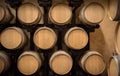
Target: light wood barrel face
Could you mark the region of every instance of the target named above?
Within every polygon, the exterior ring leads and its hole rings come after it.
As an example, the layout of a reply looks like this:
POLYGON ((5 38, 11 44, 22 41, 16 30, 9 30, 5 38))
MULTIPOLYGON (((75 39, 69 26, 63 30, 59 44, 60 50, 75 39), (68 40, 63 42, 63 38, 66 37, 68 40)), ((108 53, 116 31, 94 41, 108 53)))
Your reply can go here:
POLYGON ((52 48, 55 44, 57 40, 57 38, 56 34, 51 28, 43 27, 41 28, 40 28, 35 32, 34 37, 34 42, 37 47, 43 49, 48 49, 52 48))
POLYGON ((3 30, 3 32, 2 32, 0 37, 2 46, 3 46, 8 49, 15 49, 19 48, 23 45, 24 41, 24 37, 23 32, 21 29, 14 27, 8 27, 10 28, 5 28, 7 29, 3 30))
POLYGON ((39 59, 34 55, 36 54, 31 54, 33 53, 29 54, 25 54, 20 56, 18 60, 18 68, 21 73, 25 75, 31 75, 38 71, 39 67, 40 69, 41 64, 41 60, 37 60, 39 59))
POLYGON ((92 2, 94 3, 91 3, 86 5, 80 6, 82 7, 79 14, 79 20, 85 24, 92 25, 98 24, 104 19, 105 13, 104 7, 100 4, 98 3, 92 2))
POLYGON ((5 11, 3 7, 1 5, 0 8, 0 21, 2 21, 5 15, 5 11))
POLYGON ((18 8, 18 12, 17 15, 18 13, 18 18, 20 21, 21 22, 25 24, 26 24, 30 25, 31 23, 31 25, 39 22, 41 17, 41 13, 39 8, 35 5, 30 3, 27 3, 22 5, 18 8))
POLYGON ((78 27, 74 27, 74 28, 69 29, 66 34, 64 39, 67 46, 73 49, 74 49, 78 50, 83 48, 87 45, 88 41, 88 37, 87 32, 83 29, 78 27))
POLYGON ((55 5, 54 5, 50 8, 49 15, 50 20, 54 23, 59 25, 63 25, 69 23, 72 17, 72 10, 68 5, 64 4, 57 4, 55 5))
POLYGON ((49 64, 51 69, 56 73, 60 75, 63 75, 69 73, 71 69, 73 64, 72 59, 70 55, 63 51, 57 51, 59 52, 55 52, 50 59, 50 63, 49 64))
POLYGON ((108 14, 111 20, 117 20, 117 18, 116 18, 118 14, 118 13, 119 9, 118 11, 119 4, 119 0, 116 0, 112 1, 114 0, 109 0, 109 3, 108 14))
POLYGON ((110 72, 108 72, 110 76, 119 76, 118 73, 119 73, 118 69, 118 65, 115 59, 113 57, 110 62, 108 70, 110 72))
POLYGON ((82 68, 87 72, 93 75, 98 75, 102 73, 103 73, 103 72, 105 69, 106 65, 103 58, 100 54, 95 53, 91 54, 93 53, 89 54, 91 53, 87 54, 84 54, 87 56, 83 56, 81 60, 82 68))
POLYGON ((96 55, 95 57, 95 55, 90 57, 86 60, 85 65, 85 67, 88 72, 94 75, 98 75, 98 74, 103 72, 105 68, 105 64, 102 58, 101 57, 96 55), (93 66, 94 66, 94 67, 93 68, 93 66))

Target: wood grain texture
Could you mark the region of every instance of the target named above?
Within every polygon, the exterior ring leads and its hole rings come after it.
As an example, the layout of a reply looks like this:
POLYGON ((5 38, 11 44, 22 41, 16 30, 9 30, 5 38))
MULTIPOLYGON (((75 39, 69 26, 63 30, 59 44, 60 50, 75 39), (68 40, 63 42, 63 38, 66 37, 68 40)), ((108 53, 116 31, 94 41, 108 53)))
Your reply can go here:
POLYGON ((69 73, 71 69, 73 64, 71 56, 67 53, 63 51, 58 51, 52 54, 54 55, 51 56, 49 64, 51 69, 56 73, 60 75, 63 75, 69 73))
POLYGON ((20 72, 25 75, 31 75, 38 71, 41 66, 42 63, 41 60, 40 56, 35 52, 29 51, 28 52, 26 51, 24 52, 19 56, 17 65, 20 72))
POLYGON ((5 28, 7 29, 3 30, 0 37, 2 46, 3 46, 8 49, 16 49, 22 47, 26 41, 26 38, 22 30, 18 28, 14 27, 8 27, 10 28, 5 28))
POLYGON ((69 29, 66 34, 64 40, 67 46, 73 49, 78 49, 76 50, 84 48, 87 44, 88 42, 88 37, 87 32, 83 29, 78 27, 74 27, 70 29, 69 29))
POLYGON ((32 56, 24 56, 19 60, 18 65, 18 67, 21 73, 25 74, 26 75, 30 75, 36 72, 38 68, 39 65, 37 60, 32 56), (27 62, 26 63, 26 61, 27 61, 27 62), (29 63, 29 64, 28 65, 28 63, 29 63))
POLYGON ((28 3, 21 5, 18 9, 18 18, 20 21, 21 22, 25 24, 26 24, 30 25, 35 24, 39 22, 41 18, 41 12, 38 6, 35 5, 30 3, 28 3), (24 13, 23 14, 23 12, 24 12, 24 13))
POLYGON ((55 45, 57 38, 56 34, 51 28, 43 27, 44 28, 40 28, 37 30, 36 31, 34 35, 34 42, 37 47, 43 49, 49 49, 53 47, 55 45))
POLYGON ((77 16, 76 14, 76 16, 78 20, 78 23, 81 23, 91 25, 93 26, 100 23, 104 18, 105 13, 105 9, 104 9, 103 5, 99 4, 101 3, 93 2, 89 2, 91 3, 83 3, 76 11, 77 16))
POLYGON ((0 6, 0 21, 4 18, 5 14, 5 12, 4 8, 0 6))
POLYGON ((72 11, 71 7, 70 7, 66 4, 61 4, 63 3, 59 4, 56 4, 51 7, 49 11, 49 17, 52 22, 59 25, 63 25, 69 23, 71 19, 72 15, 72 11))
POLYGON ((109 69, 108 67, 109 74, 107 75, 114 76, 119 76, 118 73, 118 67, 116 62, 115 59, 111 59, 109 69))
POLYGON ((105 70, 105 61, 104 63, 103 58, 99 57, 101 56, 94 55, 90 57, 86 60, 85 65, 86 70, 91 74, 96 75, 97 75, 101 73, 105 70))
POLYGON ((118 23, 116 27, 115 34, 115 47, 116 51, 118 54, 119 56, 120 54, 120 23, 118 23))
POLYGON ((109 0, 109 1, 108 14, 110 19, 113 20, 116 18, 118 10, 117 11, 118 7, 118 1, 120 0, 116 0, 112 1, 114 0, 109 0))
POLYGON ((86 8, 84 13, 85 17, 88 21, 88 22, 95 23, 99 23, 103 20, 104 16, 105 13, 104 8, 103 6, 97 3, 92 3, 90 4, 86 7, 86 8))
POLYGON ((103 57, 99 52, 93 51, 89 51, 83 55, 79 62, 79 64, 83 69, 85 71, 93 75, 98 75, 104 72, 106 67, 106 64, 103 57))

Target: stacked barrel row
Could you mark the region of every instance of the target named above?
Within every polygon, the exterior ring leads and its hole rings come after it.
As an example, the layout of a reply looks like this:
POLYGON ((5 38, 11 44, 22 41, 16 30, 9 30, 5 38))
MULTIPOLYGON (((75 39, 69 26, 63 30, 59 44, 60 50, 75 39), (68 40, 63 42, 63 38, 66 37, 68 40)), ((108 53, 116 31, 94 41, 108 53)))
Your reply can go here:
MULTIPOLYGON (((24 51, 19 57, 17 61, 17 67, 20 72, 25 75, 31 75, 41 70, 41 66, 44 64, 43 61, 45 59, 42 55, 42 54, 39 53, 34 51, 24 51)), ((78 64, 84 71, 93 75, 98 75, 102 73, 103 72, 104 72, 106 65, 102 55, 99 53, 95 51, 90 51, 83 55, 83 57, 79 59, 78 64)), ((68 53, 63 50, 57 50, 59 51, 55 50, 57 51, 53 53, 50 58, 49 62, 49 66, 48 68, 50 67, 52 71, 53 71, 57 74, 62 75, 64 75, 70 72, 72 68, 73 64, 73 62, 72 58, 69 53, 68 53)), ((7 70, 10 66, 10 62, 11 62, 9 58, 6 53, 2 52, 0 52, 0 71, 1 73, 7 70)))
MULTIPOLYGON (((18 19, 21 24, 30 25, 40 24, 42 22, 46 23, 43 21, 44 9, 42 6, 40 6, 37 0, 33 0, 29 1, 25 0, 22 0, 22 4, 17 8, 18 9, 10 7, 9 5, 3 2, 0 7, 1 13, 0 11, 1 15, 0 13, 0 19, 1 23, 9 23, 13 20, 14 16, 18 18, 18 19), (15 13, 17 14, 14 14, 15 13)), ((90 25, 94 25, 98 24, 103 20, 104 16, 104 12, 105 12, 104 8, 101 4, 94 2, 86 4, 79 5, 79 6, 76 10, 76 22, 78 23, 90 25)), ((72 19, 72 13, 73 15, 72 11, 73 9, 70 5, 69 7, 69 2, 65 1, 59 1, 53 0, 52 6, 49 8, 48 12, 49 18, 48 18, 50 22, 51 23, 55 23, 53 24, 59 25, 61 26, 66 24, 70 24, 72 19)))
POLYGON ((46 64, 50 65, 46 68, 48 68, 58 75, 66 75, 71 76, 67 73, 69 73, 75 69, 73 69, 74 67, 75 61, 74 59, 78 57, 78 59, 76 63, 78 66, 80 70, 80 68, 83 70, 87 73, 93 75, 97 75, 101 74, 105 71, 106 67, 106 64, 103 57, 100 53, 95 51, 91 51, 85 47, 89 47, 89 31, 85 28, 89 27, 93 27, 97 25, 103 20, 105 11, 103 6, 100 4, 95 2, 89 3, 87 4, 83 3, 77 7, 77 8, 73 14, 73 9, 76 7, 69 6, 69 1, 67 0, 60 0, 62 1, 56 0, 52 0, 52 5, 46 9, 48 9, 47 15, 45 14, 46 12, 43 6, 39 4, 37 0, 22 0, 20 5, 17 7, 11 7, 10 5, 3 1, 1 1, 0 8, 0 23, 2 27, 1 31, 0 36, 1 49, 0 54, 0 72, 3 73, 12 65, 11 63, 13 62, 10 57, 7 53, 8 51, 11 52, 11 56, 13 51, 16 51, 16 54, 20 52, 17 51, 21 51, 17 59, 17 68, 21 74, 26 75, 33 75, 37 72, 41 71, 43 69, 41 69, 44 64, 46 64), (49 58, 48 63, 43 63, 46 59, 45 55, 44 57, 44 52, 46 52, 47 51, 51 51, 48 55, 49 58), (76 54, 74 58, 71 50, 74 52, 78 52, 78 56, 76 54), (32 27, 29 32, 26 28, 22 27, 24 26, 28 28, 28 29, 32 27), (44 16, 48 16, 47 17, 48 22, 46 22, 44 18, 47 18, 44 16), (82 54, 82 52, 79 52, 85 49, 84 54, 82 54), (73 18, 75 21, 74 25, 72 22, 73 18), (59 26, 61 27, 55 28, 54 26, 59 26), (65 30, 61 28, 65 26, 65 30), (32 46, 36 47, 35 48, 31 49, 32 46), (57 47, 62 46, 61 49, 57 47), (73 25, 70 28, 69 25, 73 25), (52 27, 49 25, 54 25, 52 27), (31 37, 31 32, 33 33, 31 37), (75 16, 75 19, 72 17, 75 16), (42 50, 43 53, 40 52, 42 50))

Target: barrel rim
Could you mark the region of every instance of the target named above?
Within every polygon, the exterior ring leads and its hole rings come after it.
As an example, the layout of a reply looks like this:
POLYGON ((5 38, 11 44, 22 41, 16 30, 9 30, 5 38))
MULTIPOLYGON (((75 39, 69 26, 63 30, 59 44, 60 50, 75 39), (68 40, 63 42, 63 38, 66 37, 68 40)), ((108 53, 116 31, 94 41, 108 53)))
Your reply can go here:
POLYGON ((52 9, 56 6, 62 5, 66 6, 69 10, 72 10, 71 8, 71 6, 70 8, 67 4, 63 3, 57 3, 53 5, 52 6, 49 10, 48 15, 51 22, 58 25, 63 25, 67 24, 71 21, 72 17, 72 11, 71 12, 71 14, 70 19, 69 19, 64 23, 60 23, 53 19, 51 15, 51 13, 52 9))
POLYGON ((120 74, 119 70, 120 72, 120 67, 119 63, 120 63, 118 60, 120 60, 120 56, 116 55, 114 56, 112 56, 109 60, 108 69, 107 67, 108 74, 110 72, 110 68, 109 70, 110 66, 111 60, 114 59, 116 63, 118 71, 118 74, 117 75, 119 76, 120 74))
POLYGON ((35 73, 40 69, 41 65, 40 64, 42 63, 42 59, 40 58, 38 53, 34 51, 35 52, 31 51, 25 51, 18 57, 17 64, 17 68, 18 68, 20 72, 26 75, 26 73, 21 72, 21 69, 20 71, 19 67, 18 63, 19 65, 19 59, 20 61, 22 57, 29 56, 33 56, 31 57, 35 58, 36 62, 37 60, 38 66, 36 71, 35 69, 35 72, 28 74, 31 75, 35 73), (35 56, 36 55, 38 56, 35 56))
POLYGON ((19 7, 17 10, 17 17, 19 21, 23 24, 28 25, 33 25, 37 23, 41 20, 42 16, 42 12, 39 7, 40 6, 35 5, 34 3, 28 2, 26 3, 24 3, 20 6, 19 7), (27 5, 31 5, 35 7, 37 10, 38 8, 38 15, 36 19, 32 22, 28 23, 24 22, 24 20, 21 20, 19 17, 19 10, 21 7, 22 6, 26 6, 27 5))
POLYGON ((10 59, 6 52, 5 52, 1 50, 0 53, 0 58, 4 63, 4 67, 2 71, 0 73, 4 72, 9 69, 9 68, 11 64, 10 59))
POLYGON ((6 10, 5 8, 6 7, 0 4, 0 7, 3 8, 4 12, 4 16, 3 17, 0 21, 1 22, 5 19, 6 13, 5 9, 6 10))
POLYGON ((52 70, 56 73, 52 68, 52 64, 51 64, 55 57, 62 55, 67 56, 71 61, 71 66, 68 72, 64 74, 60 74, 60 75, 64 75, 70 72, 73 66, 73 60, 71 56, 68 54, 70 53, 68 53, 63 50, 59 50, 55 52, 54 52, 50 58, 49 63, 49 65, 51 69, 52 70))
POLYGON ((57 36, 54 30, 48 27, 44 26, 45 27, 41 27, 36 30, 33 37, 33 41, 36 46, 41 49, 45 50, 53 48, 57 41, 57 36), (35 40, 35 36, 40 30, 44 30, 44 29, 49 31, 53 33, 51 34, 53 34, 55 38, 54 42, 51 47, 47 48, 38 47, 40 46, 38 45, 37 45, 35 40))
POLYGON ((102 4, 99 3, 98 2, 91 2, 91 3, 83 4, 80 6, 81 7, 80 13, 79 13, 79 16, 78 16, 79 21, 81 21, 81 18, 83 22, 81 23, 88 24, 88 25, 95 25, 98 24, 103 21, 104 18, 104 16, 103 16, 103 19, 101 21, 97 22, 98 23, 90 22, 90 21, 88 21, 85 16, 85 13, 84 13, 87 7, 93 4, 96 4, 102 7, 101 8, 103 8, 104 11, 105 13, 105 9, 102 4), (86 6, 85 8, 84 6, 86 6), (81 15, 80 14, 81 13, 81 15), (82 15, 82 16, 81 16, 82 15))
MULTIPOLYGON (((102 54, 96 51, 90 51, 86 52, 83 56, 82 58, 81 56, 80 63, 79 65, 83 68, 84 72, 85 70, 88 74, 89 73, 86 68, 84 63, 86 63, 86 60, 90 57, 94 55, 100 56, 104 63, 104 67, 102 71, 99 73, 94 75, 97 75, 98 75, 104 72, 106 67, 106 64, 104 59, 103 58, 102 54)), ((91 74, 93 75, 95 74, 91 74)))
MULTIPOLYGON (((18 49, 18 48, 21 48, 23 45, 24 36, 22 36, 22 35, 24 35, 23 30, 20 28, 19 27, 9 27, 4 29, 5 29, 1 32, 1 35, 2 35, 2 33, 4 33, 6 30, 9 30, 9 29, 15 30, 17 32, 21 35, 21 41, 17 47, 14 47, 14 48, 9 48, 3 45, 2 42, 0 40, 2 46, 4 46, 5 48, 7 48, 7 49, 18 49)), ((1 37, 1 36, 0 36, 1 37)), ((0 39, 1 39, 1 38, 0 39)))
MULTIPOLYGON (((111 17, 110 13, 109 9, 110 11, 110 0, 109 2, 108 6, 109 5, 108 9, 108 13, 109 19, 115 21, 119 21, 120 19, 120 14, 119 16, 120 11, 120 7, 119 3, 120 5, 120 0, 118 0, 117 4, 118 2, 117 7, 116 14, 114 18, 111 17)), ((113 1, 114 0, 112 0, 112 1, 113 1)))
POLYGON ((79 27, 73 27, 69 29, 66 33, 64 37, 64 41, 67 46, 73 49, 78 50, 83 49, 88 43, 89 38, 87 33, 83 28, 79 27), (74 31, 75 30, 80 30, 84 32, 86 34, 87 38, 87 42, 85 46, 84 47, 76 48, 75 48, 70 45, 69 44, 67 41, 70 33, 74 31))
POLYGON ((117 54, 120 55, 120 50, 119 52, 120 48, 118 46, 117 38, 118 39, 117 37, 119 29, 120 31, 120 25, 119 27, 120 23, 118 22, 116 27, 115 30, 115 36, 114 34, 115 38, 114 41, 116 42, 114 42, 117 54))

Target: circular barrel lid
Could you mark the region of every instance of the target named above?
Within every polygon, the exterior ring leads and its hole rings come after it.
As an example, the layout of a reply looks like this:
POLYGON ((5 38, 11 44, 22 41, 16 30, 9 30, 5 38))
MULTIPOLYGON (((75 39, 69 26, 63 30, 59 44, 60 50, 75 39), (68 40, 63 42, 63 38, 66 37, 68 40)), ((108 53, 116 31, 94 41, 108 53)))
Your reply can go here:
POLYGON ((15 49, 19 47, 21 45, 23 38, 20 32, 20 30, 19 32, 16 28, 15 30, 14 27, 9 27, 11 28, 5 28, 7 29, 3 30, 0 37, 2 46, 3 46, 8 49, 15 49))
POLYGON ((57 37, 56 36, 55 32, 50 28, 46 27, 41 27, 43 28, 40 28, 35 32, 34 37, 34 42, 36 46, 42 49, 49 49, 53 47, 56 42, 57 37))
POLYGON ((18 8, 18 19, 22 22, 26 24, 30 24, 36 22, 37 21, 40 16, 41 18, 41 13, 39 9, 36 5, 30 3, 26 3, 22 5, 18 8))
POLYGON ((18 68, 20 72, 26 75, 32 75, 33 74, 38 70, 39 66, 39 62, 38 61, 34 56, 30 55, 25 55, 21 57, 18 61, 18 68))
POLYGON ((49 12, 49 16, 52 22, 56 24, 60 24, 60 25, 68 23, 71 19, 72 15, 72 11, 70 7, 68 5, 64 4, 55 4, 57 5, 53 5, 50 10, 49 12))
POLYGON ((93 56, 89 56, 85 62, 85 68, 90 74, 94 75, 98 75, 102 73, 105 69, 105 63, 102 57, 98 55, 91 55, 93 56))
POLYGON ((84 8, 83 13, 83 15, 86 21, 92 24, 97 24, 101 22, 104 18, 105 14, 105 9, 104 8, 101 4, 94 2, 92 3, 91 3, 83 7, 84 8))
POLYGON ((87 32, 83 29, 78 27, 74 27, 70 29, 69 29, 66 34, 65 37, 65 42, 67 45, 69 47, 73 49, 74 49, 78 50, 83 48, 87 45, 88 41, 88 37, 87 32))
POLYGON ((59 52, 55 52, 50 59, 50 63, 49 63, 52 70, 56 73, 60 75, 63 75, 69 73, 71 69, 73 64, 71 56, 67 53, 63 51, 57 51, 59 52))

